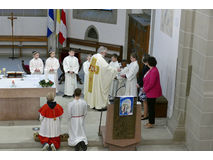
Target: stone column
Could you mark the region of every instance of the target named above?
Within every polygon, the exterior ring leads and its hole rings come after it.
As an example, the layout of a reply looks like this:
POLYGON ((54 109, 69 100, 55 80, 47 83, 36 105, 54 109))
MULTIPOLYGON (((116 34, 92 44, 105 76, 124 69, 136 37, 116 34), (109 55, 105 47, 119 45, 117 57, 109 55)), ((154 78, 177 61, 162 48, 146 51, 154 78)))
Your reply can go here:
POLYGON ((186 120, 186 143, 187 147, 191 150, 213 150, 213 106, 213 44, 213 10, 196 10, 194 13, 194 27, 192 48, 191 63, 192 66, 191 83, 189 96, 187 101, 186 120))
POLYGON ((190 56, 192 51, 191 46, 192 48, 192 38, 193 38, 191 33, 193 32, 194 17, 193 16, 194 10, 182 10, 181 13, 180 29, 178 53, 177 72, 176 78, 175 97, 173 113, 172 117, 168 121, 168 126, 174 137, 174 140, 184 140, 185 136, 185 119, 186 111, 187 91, 187 82, 189 71, 190 60, 190 56))
POLYGON ((174 136, 174 140, 185 140, 187 146, 189 150, 213 150, 213 106, 212 108, 213 100, 213 71, 211 71, 213 67, 213 30, 210 28, 213 28, 213 10, 182 10, 181 23, 178 58, 175 99, 174 110, 172 118, 168 121, 168 125, 174 136))

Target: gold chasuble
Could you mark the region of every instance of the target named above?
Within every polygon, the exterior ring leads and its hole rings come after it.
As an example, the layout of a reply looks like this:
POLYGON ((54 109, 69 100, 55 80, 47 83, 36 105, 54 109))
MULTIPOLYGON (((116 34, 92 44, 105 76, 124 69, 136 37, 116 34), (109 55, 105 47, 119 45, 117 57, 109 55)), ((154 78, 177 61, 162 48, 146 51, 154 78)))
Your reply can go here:
POLYGON ((90 107, 91 108, 101 109, 106 107, 108 103, 108 99, 109 91, 111 84, 114 78, 116 77, 117 73, 117 69, 110 66, 106 61, 101 54, 97 53, 91 59, 91 61, 89 69, 89 75, 87 79, 86 79, 88 86, 84 86, 86 91, 84 97, 87 103, 90 107))

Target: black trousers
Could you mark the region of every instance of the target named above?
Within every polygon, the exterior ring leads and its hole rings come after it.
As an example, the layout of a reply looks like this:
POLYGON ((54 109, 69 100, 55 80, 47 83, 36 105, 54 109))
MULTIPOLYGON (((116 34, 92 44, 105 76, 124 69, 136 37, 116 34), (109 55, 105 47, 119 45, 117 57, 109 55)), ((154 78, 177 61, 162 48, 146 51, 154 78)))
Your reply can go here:
POLYGON ((155 108, 156 98, 147 98, 148 109, 149 117, 149 123, 151 124, 155 124, 155 108))

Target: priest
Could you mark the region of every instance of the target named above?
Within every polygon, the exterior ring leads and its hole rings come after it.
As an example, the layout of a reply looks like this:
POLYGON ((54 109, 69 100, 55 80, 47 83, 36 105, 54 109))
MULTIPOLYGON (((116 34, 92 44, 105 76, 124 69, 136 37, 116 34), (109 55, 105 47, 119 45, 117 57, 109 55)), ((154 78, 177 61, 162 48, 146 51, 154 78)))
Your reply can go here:
POLYGON ((89 74, 87 80, 89 85, 85 86, 86 93, 85 97, 84 97, 87 103, 90 107, 91 108, 98 110, 102 110, 105 109, 108 103, 108 96, 110 87, 113 80, 116 76, 118 71, 120 71, 121 70, 112 67, 108 64, 104 58, 108 49, 102 46, 98 49, 98 53, 92 56, 89 69, 89 74))
POLYGON ((78 74, 79 68, 79 64, 78 59, 74 56, 75 54, 74 50, 70 50, 68 56, 64 58, 63 63, 63 67, 65 74, 65 78, 64 93, 63 97, 69 97, 73 96, 74 91, 77 87, 77 80, 76 75, 78 74))

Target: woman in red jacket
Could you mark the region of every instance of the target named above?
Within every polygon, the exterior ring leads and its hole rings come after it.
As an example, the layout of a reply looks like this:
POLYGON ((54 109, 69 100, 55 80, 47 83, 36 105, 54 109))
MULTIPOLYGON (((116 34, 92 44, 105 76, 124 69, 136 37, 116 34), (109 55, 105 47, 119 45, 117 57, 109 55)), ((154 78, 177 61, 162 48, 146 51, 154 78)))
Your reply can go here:
POLYGON ((149 57, 148 60, 148 66, 150 69, 145 75, 143 79, 143 89, 146 94, 147 98, 148 107, 149 119, 149 124, 148 122, 145 126, 148 128, 152 128, 155 123, 155 106, 156 98, 162 96, 162 92, 160 82, 160 77, 159 72, 156 66, 157 64, 157 62, 155 58, 153 57, 149 57))

